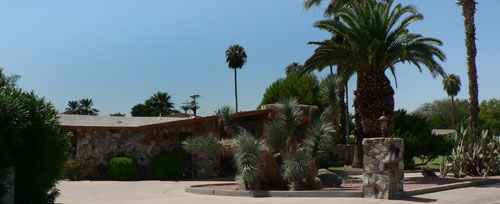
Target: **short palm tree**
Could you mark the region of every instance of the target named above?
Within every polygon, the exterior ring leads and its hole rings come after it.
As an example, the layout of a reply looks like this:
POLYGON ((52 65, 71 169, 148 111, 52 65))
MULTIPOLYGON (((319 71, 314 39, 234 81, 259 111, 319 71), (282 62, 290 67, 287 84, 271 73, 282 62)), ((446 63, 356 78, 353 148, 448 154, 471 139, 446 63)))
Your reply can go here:
POLYGON ((79 107, 80 105, 78 101, 74 100, 75 101, 68 101, 67 106, 68 106, 65 110, 64 114, 79 114, 79 107))
POLYGON ((384 71, 389 70, 394 74, 396 64, 403 62, 414 64, 420 71, 423 64, 434 76, 446 74, 437 60, 443 61, 445 57, 444 53, 437 47, 443 44, 437 39, 424 37, 421 35, 409 32, 408 27, 411 23, 424 19, 422 15, 412 6, 403 6, 399 3, 393 7, 393 0, 386 3, 377 3, 369 0, 363 4, 355 1, 348 6, 340 8, 338 14, 341 21, 329 20, 317 21, 314 26, 320 29, 328 31, 333 35, 342 35, 345 39, 345 44, 334 43, 330 40, 314 43, 319 45, 312 56, 307 60, 304 66, 304 70, 315 70, 326 60, 335 64, 344 64, 339 76, 351 76, 356 72, 358 76, 358 87, 355 93, 356 97, 355 105, 359 111, 364 132, 370 137, 377 137, 381 135, 380 125, 378 119, 384 113, 389 119, 389 124, 386 133, 392 132, 394 127, 394 92, 384 71))
POLYGON ((461 84, 460 77, 457 75, 451 74, 447 76, 446 76, 443 81, 443 87, 447 94, 447 95, 451 97, 452 113, 452 128, 455 129, 455 123, 454 104, 454 96, 456 96, 460 90, 461 88, 461 84))
POLYGON ((232 45, 227 49, 225 53, 226 57, 226 62, 228 63, 228 67, 232 69, 234 69, 235 89, 235 104, 236 112, 238 112, 238 108, 237 87, 237 69, 241 69, 244 64, 245 64, 247 60, 247 56, 245 51, 244 48, 237 44, 236 45, 232 45))
POLYGON ((81 99, 79 102, 79 114, 84 115, 97 115, 99 111, 98 109, 94 108, 93 107, 94 103, 92 99, 86 98, 85 99, 81 99))
POLYGON ((474 0, 458 0, 458 5, 462 6, 462 12, 464 19, 464 23, 466 39, 465 43, 467 51, 467 65, 469 84, 470 119, 469 124, 469 129, 471 129, 472 133, 471 135, 478 133, 479 123, 479 108, 478 95, 477 70, 475 60, 477 52, 476 46, 475 29, 475 21, 474 19, 476 8, 475 9, 477 2, 474 0))
POLYGON ((160 114, 168 115, 174 113, 174 103, 171 102, 171 96, 166 92, 157 92, 147 100, 145 101, 145 105, 148 106, 152 107, 158 110, 160 114))

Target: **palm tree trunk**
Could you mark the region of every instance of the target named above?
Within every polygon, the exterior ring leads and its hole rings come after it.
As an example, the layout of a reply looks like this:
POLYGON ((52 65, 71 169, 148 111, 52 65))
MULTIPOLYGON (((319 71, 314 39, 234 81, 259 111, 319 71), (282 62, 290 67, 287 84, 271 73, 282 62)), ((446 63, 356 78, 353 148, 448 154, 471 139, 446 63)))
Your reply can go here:
POLYGON ((358 83, 358 94, 357 92, 358 107, 360 111, 364 134, 370 138, 382 136, 381 128, 379 119, 383 114, 389 119, 387 127, 384 131, 384 137, 392 133, 394 129, 394 91, 392 88, 389 80, 384 73, 367 74, 365 73, 362 77, 362 83, 358 83))
POLYGON ((238 112, 238 104, 237 89, 237 71, 235 67, 234 71, 235 87, 235 105, 236 103, 235 107, 236 105, 235 109, 236 107, 236 112, 238 112))
POLYGON ((349 141, 350 131, 349 126, 350 122, 349 116, 350 118, 349 112, 349 108, 348 89, 348 83, 346 80, 345 89, 345 106, 346 122, 346 133, 347 141, 349 141))
POLYGON ((355 142, 354 151, 353 162, 351 166, 357 168, 362 168, 363 166, 363 158, 364 156, 362 142, 365 136, 362 125, 361 118, 360 110, 359 106, 360 102, 358 98, 360 85, 362 82, 363 76, 362 78, 363 73, 358 73, 357 76, 357 87, 355 91, 354 92, 355 96, 354 101, 355 112, 354 117, 355 121, 355 125, 353 133, 355 136, 355 142))
POLYGON ((455 129, 455 120, 454 105, 454 97, 455 96, 451 95, 451 102, 452 108, 451 106, 452 116, 452 129, 455 129))
POLYGON ((469 127, 472 133, 477 133, 479 124, 478 114, 479 110, 478 99, 478 95, 477 72, 475 60, 477 52, 476 48, 475 27, 474 17, 476 9, 475 7, 477 3, 473 0, 459 0, 458 4, 462 6, 462 10, 464 18, 465 33, 466 37, 467 61, 469 84, 469 96, 470 106, 469 104, 470 118, 469 127))
MULTIPOLYGON (((344 100, 345 98, 345 91, 344 86, 337 86, 339 87, 338 92, 338 107, 339 121, 339 125, 338 132, 341 136, 339 143, 342 144, 346 144, 347 142, 345 130, 346 124, 346 111, 345 113, 346 108, 346 104, 344 100)), ((344 66, 340 64, 338 65, 337 66, 337 73, 341 73, 340 72, 344 66)))

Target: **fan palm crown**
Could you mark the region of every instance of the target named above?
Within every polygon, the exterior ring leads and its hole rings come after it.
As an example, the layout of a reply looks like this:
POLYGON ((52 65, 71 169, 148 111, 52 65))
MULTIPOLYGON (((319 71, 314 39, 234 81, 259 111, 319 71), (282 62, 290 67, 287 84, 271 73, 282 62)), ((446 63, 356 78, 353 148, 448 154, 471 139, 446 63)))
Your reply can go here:
POLYGON ((238 112, 238 108, 237 89, 237 74, 236 69, 241 69, 244 64, 245 64, 247 60, 247 56, 245 51, 243 47, 237 44, 236 45, 232 45, 227 49, 225 53, 226 57, 226 62, 228 63, 228 67, 232 69, 234 69, 235 89, 235 94, 236 112, 238 112))

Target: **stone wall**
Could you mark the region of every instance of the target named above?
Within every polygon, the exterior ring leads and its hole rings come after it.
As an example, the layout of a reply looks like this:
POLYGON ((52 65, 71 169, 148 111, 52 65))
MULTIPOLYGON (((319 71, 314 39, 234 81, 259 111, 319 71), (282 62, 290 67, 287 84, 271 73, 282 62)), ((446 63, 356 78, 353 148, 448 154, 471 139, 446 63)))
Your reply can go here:
POLYGON ((404 143, 402 138, 368 138, 363 140, 364 156, 363 162, 364 166, 363 191, 365 198, 374 198, 383 199, 396 198, 402 196, 403 192, 404 170, 404 161, 403 157, 404 153, 404 143))
POLYGON ((207 135, 209 131, 217 133, 218 128, 213 121, 207 123, 157 128, 122 130, 89 130, 81 129, 76 131, 77 143, 77 149, 76 153, 77 157, 83 160, 85 166, 82 174, 82 178, 89 179, 101 179, 106 177, 107 162, 111 157, 124 155, 132 157, 136 159, 140 167, 139 174, 139 178, 147 178, 150 174, 149 165, 152 158, 159 152, 164 151, 177 153, 182 157, 184 172, 186 177, 192 177, 196 176, 203 177, 208 177, 205 174, 213 175, 219 169, 212 166, 219 164, 212 161, 204 161, 205 159, 194 157, 193 158, 181 148, 181 143, 186 137, 193 136, 207 135), (194 172, 200 170, 203 172, 194 172), (200 165, 193 165, 195 163, 200 165), (202 168, 193 167, 198 166, 202 168))

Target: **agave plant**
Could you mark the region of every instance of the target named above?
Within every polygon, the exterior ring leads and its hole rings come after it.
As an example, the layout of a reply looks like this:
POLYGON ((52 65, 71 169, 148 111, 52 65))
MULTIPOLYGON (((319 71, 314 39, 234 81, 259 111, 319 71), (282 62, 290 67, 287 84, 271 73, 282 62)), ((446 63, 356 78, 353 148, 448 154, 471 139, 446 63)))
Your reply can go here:
POLYGON ((490 136, 487 131, 482 131, 482 134, 477 136, 470 136, 468 132, 462 128, 461 132, 454 138, 454 147, 452 153, 446 157, 444 161, 441 165, 441 175, 444 176, 451 170, 455 177, 462 177, 470 174, 477 175, 481 175, 485 177, 499 172, 500 158, 500 153, 498 149, 500 146, 500 138, 497 136, 490 136))

